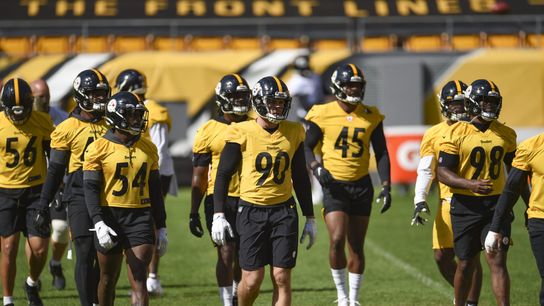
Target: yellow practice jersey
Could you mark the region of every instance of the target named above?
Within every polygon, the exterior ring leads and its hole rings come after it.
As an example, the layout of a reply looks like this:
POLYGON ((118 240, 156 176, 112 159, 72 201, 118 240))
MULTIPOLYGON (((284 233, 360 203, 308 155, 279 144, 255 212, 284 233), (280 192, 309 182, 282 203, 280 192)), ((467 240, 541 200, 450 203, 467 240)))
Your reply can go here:
POLYGON ((516 149, 516 134, 514 130, 496 121, 492 121, 488 129, 484 132, 480 131, 477 127, 468 122, 458 122, 454 124, 446 131, 444 140, 440 146, 440 151, 450 154, 459 156, 459 164, 456 172, 460 177, 471 180, 479 179, 482 180, 490 180, 492 183, 492 192, 486 195, 474 193, 467 189, 462 189, 452 188, 452 193, 473 196, 485 196, 498 195, 502 192, 505 181, 505 173, 503 162, 504 156, 508 153, 513 153, 516 149))
MULTIPOLYGON (((198 129, 193 147, 193 154, 211 154, 211 162, 208 173, 208 182, 207 193, 208 195, 213 194, 219 160, 222 151, 225 145, 225 137, 227 129, 230 124, 213 119, 210 120, 198 129)), ((228 191, 228 195, 234 197, 239 197, 240 194, 239 181, 240 174, 238 170, 231 178, 228 191)))
POLYGON ((171 119, 168 112, 167 108, 161 105, 155 101, 149 99, 145 101, 145 105, 149 113, 148 122, 148 128, 158 123, 163 123, 167 125, 169 130, 171 129, 171 119))
POLYGON ((225 138, 226 142, 241 144, 242 164, 240 183, 240 198, 247 202, 258 205, 275 205, 286 201, 292 197, 293 186, 292 181, 291 166, 294 154, 304 140, 305 135, 303 126, 299 123, 287 121, 281 121, 277 130, 271 134, 260 126, 255 120, 229 124, 225 138))
POLYGON ((49 115, 41 112, 33 111, 29 119, 23 125, 15 125, 7 118, 4 112, 0 113, 0 187, 5 188, 23 188, 35 186, 44 183, 47 165, 43 145, 44 141, 49 142, 51 133, 53 130, 53 124, 49 115))
MULTIPOLYGON (((434 160, 433 167, 435 167, 434 171, 436 174, 436 168, 438 164, 438 160, 440 149, 440 145, 443 139, 446 132, 450 127, 445 120, 444 122, 435 125, 428 129, 424 134, 420 147, 420 157, 429 156, 433 156, 434 160)), ((446 199, 451 198, 452 194, 449 186, 439 182, 437 180, 439 188, 439 199, 446 199)))
POLYGON ((332 174, 334 178, 343 181, 355 181, 368 174, 370 151, 370 138, 374 130, 385 117, 379 111, 376 107, 359 104, 353 112, 347 113, 341 108, 337 101, 333 101, 328 103, 320 105, 314 105, 306 115, 305 119, 318 125, 323 135, 321 152, 324 166, 332 174))
POLYGON ((529 203, 529 207, 527 211, 529 218, 544 218, 544 174, 544 134, 540 134, 522 142, 518 147, 512 166, 520 170, 532 172, 532 176, 531 180, 532 186, 532 190, 529 203))
POLYGON ((83 171, 102 171, 103 185, 101 197, 101 206, 128 208, 138 208, 149 207, 151 203, 148 183, 149 175, 152 170, 158 170, 158 154, 155 145, 149 140, 145 138, 141 138, 129 147, 106 138, 111 135, 109 132, 105 137, 100 138, 89 145, 83 167, 83 171))
POLYGON ((104 120, 101 120, 95 123, 81 120, 73 116, 70 116, 56 127, 51 136, 51 148, 61 151, 70 151, 70 156, 68 168, 68 173, 72 173, 78 170, 82 167, 85 156, 85 152, 87 148, 92 142, 101 137, 106 133, 108 127, 104 120))

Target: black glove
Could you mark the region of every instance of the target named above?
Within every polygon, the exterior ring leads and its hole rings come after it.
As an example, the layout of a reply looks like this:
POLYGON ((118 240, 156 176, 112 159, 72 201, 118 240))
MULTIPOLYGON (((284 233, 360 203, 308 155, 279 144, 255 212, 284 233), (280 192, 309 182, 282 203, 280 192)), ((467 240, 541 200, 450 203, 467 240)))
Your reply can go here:
POLYGON ((379 203, 383 201, 383 204, 381 209, 381 213, 383 213, 387 211, 391 206, 391 200, 392 202, 390 191, 390 186, 383 186, 381 191, 376 199, 376 203, 379 203))
POLYGON ((189 224, 190 230, 193 235, 200 238, 201 237, 202 237, 204 233, 202 227, 201 220, 200 222, 200 217, 198 213, 191 213, 190 215, 190 219, 189 224))
POLYGON ((323 187, 327 187, 328 186, 335 182, 335 180, 329 171, 326 169, 320 164, 319 164, 313 169, 313 173, 316 178, 323 187))
POLYGON ((411 222, 411 225, 424 225, 424 223, 428 220, 424 218, 420 215, 420 214, 424 212, 428 214, 429 215, 430 214, 430 210, 426 202, 424 201, 423 201, 416 204, 411 222))
POLYGON ((45 208, 45 209, 38 210, 34 218, 34 225, 38 231, 43 232, 50 232, 50 227, 51 221, 49 212, 49 208, 45 208))
POLYGON ((51 206, 58 212, 63 211, 61 210, 65 209, 65 206, 62 200, 63 195, 62 191, 59 191, 56 195, 54 200, 52 201, 51 206))

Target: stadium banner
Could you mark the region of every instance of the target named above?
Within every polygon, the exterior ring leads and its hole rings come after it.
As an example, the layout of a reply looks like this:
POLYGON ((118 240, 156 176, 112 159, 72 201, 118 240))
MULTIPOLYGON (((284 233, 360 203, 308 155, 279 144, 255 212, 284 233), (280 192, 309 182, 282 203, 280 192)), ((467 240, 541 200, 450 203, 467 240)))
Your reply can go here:
POLYGON ((419 154, 420 144, 424 134, 428 127, 426 126, 392 126, 390 127, 386 127, 384 131, 388 148, 391 165, 391 180, 393 184, 408 184, 415 183, 417 176, 417 169, 420 157, 419 154))
POLYGON ((125 0, 6 0, 0 2, 0 20, 56 19, 74 18, 103 19, 141 19, 186 17, 193 18, 228 18, 239 17, 250 18, 273 17, 358 17, 421 16, 465 15, 499 13, 541 15, 544 9, 544 0, 520 0, 507 2, 499 0, 344 0, 340 1, 322 0, 145 0, 139 1, 125 0))

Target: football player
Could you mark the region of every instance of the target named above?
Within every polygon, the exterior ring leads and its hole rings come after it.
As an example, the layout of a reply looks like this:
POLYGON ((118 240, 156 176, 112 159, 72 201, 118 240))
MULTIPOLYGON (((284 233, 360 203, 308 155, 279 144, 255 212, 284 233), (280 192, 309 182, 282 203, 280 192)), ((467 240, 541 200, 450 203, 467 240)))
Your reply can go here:
MULTIPOLYGON (((145 105, 149 112, 148 125, 148 133, 141 134, 151 140, 157 147, 159 156, 159 168, 162 190, 164 198, 168 192, 175 197, 177 194, 177 184, 174 169, 173 159, 170 154, 168 146, 168 133, 171 127, 171 119, 166 108, 156 102, 145 97, 147 90, 147 83, 145 75, 134 69, 128 69, 121 72, 117 77, 115 86, 120 91, 128 91, 138 95, 145 105)), ((164 291, 162 287, 158 275, 159 257, 155 251, 150 265, 148 277, 146 283, 149 293, 156 295, 162 295, 164 291)), ((157 232, 156 235, 165 235, 165 232, 157 232)))
POLYGON ((95 69, 81 71, 74 80, 72 90, 73 96, 77 104, 76 108, 71 112, 70 117, 57 126, 51 136, 51 156, 47 176, 41 196, 40 203, 42 207, 48 207, 53 200, 62 182, 66 169, 68 174, 62 200, 67 203, 70 231, 76 253, 75 280, 81 305, 91 305, 97 302, 96 294, 99 274, 95 249, 92 234, 89 230, 92 226, 85 203, 83 188, 83 172, 82 167, 87 147, 106 132, 107 126, 103 119, 105 104, 110 95, 111 89, 105 76, 99 71, 95 69))
MULTIPOLYGON (((466 98, 464 94, 468 86, 460 80, 453 80, 446 83, 441 90, 438 96, 442 115, 447 119, 443 122, 438 124, 425 131, 420 147, 420 160, 417 171, 418 175, 415 186, 414 209, 411 225, 424 225, 426 220, 421 213, 431 214, 427 203, 427 197, 431 184, 435 178, 439 150, 442 137, 451 125, 461 120, 466 121, 470 120, 464 108, 466 98)), ((451 197, 452 195, 449 187, 439 182, 439 201, 436 215, 433 226, 433 248, 435 260, 442 275, 450 285, 454 286, 454 277, 457 265, 453 248, 453 237, 451 219, 449 214, 451 197)), ((480 261, 477 260, 472 285, 466 305, 473 305, 477 304, 481 287, 482 273, 480 261)))
POLYGON ((53 124, 49 115, 39 112, 32 112, 33 97, 30 86, 23 79, 15 78, 7 81, 0 94, 0 98, 4 111, 0 116, 0 157, 2 161, 0 173, 0 202, 2 206, 0 213, 0 233, 2 246, 1 269, 4 305, 13 305, 13 292, 16 273, 16 260, 21 232, 27 237, 26 250, 30 273, 25 281, 24 286, 29 305, 43 305, 39 293, 39 277, 46 263, 50 231, 49 208, 39 206, 40 193, 46 176, 46 157, 49 153, 50 135, 53 130, 53 124))
POLYGON ((147 270, 155 248, 155 227, 166 235, 157 235, 157 250, 160 256, 164 255, 167 247, 166 232, 166 216, 158 166, 159 159, 156 146, 146 137, 140 137, 147 124, 147 110, 141 98, 131 92, 120 92, 112 96, 106 107, 106 120, 112 127, 106 134, 88 146, 83 167, 84 190, 87 207, 94 226, 95 240, 100 268, 100 279, 98 292, 99 304, 103 306, 114 305, 115 289, 121 268, 124 252, 129 269, 128 274, 132 289, 132 305, 149 305, 149 299, 146 286, 147 270))
MULTIPOLYGON (((62 204, 62 193, 60 190, 50 208, 51 226, 52 232, 51 239, 52 257, 49 263, 49 270, 52 275, 52 283, 55 288, 61 290, 65 288, 65 279, 62 268, 61 261, 68 244, 69 238, 66 207, 62 204)), ((30 85, 34 99, 33 110, 43 112, 49 114, 55 126, 59 124, 67 118, 68 114, 62 110, 50 106, 50 94, 48 85, 43 79, 31 81, 30 85)))
MULTIPOLYGON (((488 80, 480 79, 471 83, 465 92, 466 100, 465 108, 470 116, 475 116, 470 122, 460 121, 453 125, 444 133, 445 137, 440 145, 439 162, 437 173, 439 181, 451 187, 452 196, 450 211, 453 233, 455 254, 459 259, 454 279, 455 305, 465 305, 471 287, 473 272, 483 246, 483 241, 488 231, 496 204, 504 185, 505 178, 503 162, 509 170, 516 148, 516 133, 512 129, 497 121, 502 105, 502 97, 496 84, 488 80)), ((492 285, 497 304, 502 305, 509 305, 509 278, 506 262, 506 253, 509 243, 508 239, 503 239, 500 252, 496 254, 486 254, 486 260, 490 266, 492 285)), ((510 222, 500 229, 505 237, 510 237, 510 222)))
MULTIPOLYGON (((213 198, 213 193, 219 157, 225 145, 225 135, 227 128, 231 123, 245 121, 250 107, 251 99, 251 93, 247 81, 237 74, 230 74, 223 77, 216 86, 216 102, 220 110, 219 118, 209 120, 198 130, 193 147, 193 168, 191 202, 191 210, 189 223, 191 233, 197 237, 203 237, 203 232, 198 211, 204 195, 206 224, 211 235, 211 230, 214 211, 213 198)), ((229 237, 226 244, 217 246, 216 278, 219 289, 219 294, 223 305, 232 305, 236 290, 236 284, 240 281, 241 273, 237 259, 237 242, 235 237, 229 237)), ((240 192, 238 170, 231 178, 224 210, 225 218, 231 225, 235 226, 240 192)))
POLYGON ((258 117, 254 120, 229 125, 224 137, 226 143, 220 157, 213 194, 214 210, 212 226, 212 240, 219 245, 226 245, 228 236, 234 237, 232 228, 226 218, 228 189, 230 179, 240 166, 240 196, 238 212, 236 219, 236 228, 239 235, 239 261, 242 272, 242 278, 238 290, 238 300, 241 305, 252 305, 257 297, 264 277, 264 267, 270 264, 273 287, 273 305, 291 305, 291 270, 296 265, 298 225, 298 217, 295 200, 292 195, 293 188, 306 221, 300 243, 309 235, 308 249, 315 243, 316 227, 312 203, 310 182, 306 170, 303 145, 304 137, 304 130, 301 124, 285 120, 290 108, 291 98, 286 84, 277 77, 269 76, 259 80, 253 89, 252 103, 258 117))
POLYGON ((387 211, 391 206, 390 183, 390 164, 383 129, 383 116, 376 107, 363 104, 366 82, 365 77, 360 69, 353 64, 342 64, 335 69, 331 79, 331 89, 338 100, 320 105, 314 105, 306 115, 307 125, 305 146, 306 160, 323 189, 323 212, 330 239, 329 258, 333 280, 337 289, 338 305, 356 305, 365 267, 363 247, 371 211, 374 192, 368 169, 371 143, 374 150, 382 188, 377 200, 383 202, 381 213, 387 211), (322 142, 322 164, 316 160, 313 150, 320 141, 322 142), (346 267, 349 267, 349 299, 346 290, 346 267), (346 261, 345 248, 346 238, 348 242, 349 258, 346 261))
POLYGON ((528 187, 527 182, 530 177, 533 188, 528 203, 528 208, 526 214, 526 225, 528 229, 533 253, 537 264, 541 279, 540 301, 540 305, 544 305, 544 215, 544 209, 542 199, 543 195, 544 161, 544 134, 540 134, 522 142, 518 147, 503 191, 497 203, 490 228, 485 240, 485 248, 488 253, 494 254, 500 251, 502 246, 502 242, 505 237, 501 231, 508 223, 510 211, 517 201, 520 194, 525 198, 528 193, 528 187))

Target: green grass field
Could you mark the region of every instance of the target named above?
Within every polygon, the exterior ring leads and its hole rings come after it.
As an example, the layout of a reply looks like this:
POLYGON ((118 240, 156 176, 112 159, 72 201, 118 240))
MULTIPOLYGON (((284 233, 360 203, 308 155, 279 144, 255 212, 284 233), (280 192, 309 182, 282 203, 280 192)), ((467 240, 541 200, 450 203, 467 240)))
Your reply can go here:
MULTIPOLYGON (((453 291, 440 275, 434 262, 431 247, 432 222, 422 227, 409 227, 413 207, 411 195, 404 197, 394 194, 393 207, 382 216, 376 208, 371 218, 366 245, 366 270, 359 300, 364 305, 452 305, 453 291)), ((160 275, 166 294, 161 298, 152 298, 151 305, 219 305, 214 271, 216 254, 208 235, 199 239, 191 235, 188 228, 188 220, 190 201, 189 189, 182 189, 178 198, 167 198, 169 249, 161 263, 160 275)), ((300 247, 297 265, 293 273, 293 305, 331 305, 336 298, 336 292, 330 274, 328 262, 328 237, 322 219, 318 218, 318 239, 313 248, 308 251, 300 247)), ((530 248, 527 232, 523 225, 523 204, 518 204, 515 209, 517 218, 513 227, 514 246, 509 253, 509 268, 511 279, 511 305, 537 305, 540 282, 535 262, 530 248)), ((42 295, 45 305, 78 305, 78 296, 73 279, 73 261, 64 260, 65 273, 68 280, 66 291, 56 291, 51 285, 51 275, 44 270, 42 295)), ((15 290, 16 304, 21 305, 25 303, 22 285, 27 272, 23 248, 19 250, 19 266, 15 290)), ((494 305, 494 298, 490 288, 489 270, 484 262, 484 283, 479 305, 494 305)), ((128 296, 129 286, 123 269, 117 289, 117 305, 130 305, 128 296)), ((271 305, 271 284, 267 276, 256 305, 271 305)), ((436 206, 432 202, 431 209, 434 213, 436 206)), ((320 206, 315 206, 315 212, 319 212, 320 206)))

